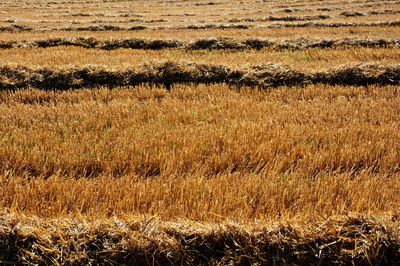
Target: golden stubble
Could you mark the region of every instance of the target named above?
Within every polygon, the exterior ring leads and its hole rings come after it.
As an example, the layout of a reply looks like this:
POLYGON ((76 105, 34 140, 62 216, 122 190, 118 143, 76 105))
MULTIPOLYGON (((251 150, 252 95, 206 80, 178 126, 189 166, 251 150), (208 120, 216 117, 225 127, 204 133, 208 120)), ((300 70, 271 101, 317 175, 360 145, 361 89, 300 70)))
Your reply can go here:
POLYGON ((220 50, 190 51, 169 49, 156 51, 125 49, 120 49, 109 51, 97 49, 90 49, 70 47, 58 47, 43 49, 38 48, 28 49, 20 49, 0 50, 0 58, 8 58, 3 64, 14 66, 22 65, 31 68, 40 68, 44 67, 52 69, 64 69, 73 67, 92 66, 100 66, 104 68, 112 70, 119 69, 124 70, 140 66, 144 64, 172 62, 185 63, 198 63, 205 64, 224 65, 233 68, 241 68, 270 63, 281 64, 287 65, 299 70, 311 72, 327 70, 337 67, 347 65, 353 65, 361 63, 375 63, 392 65, 397 63, 400 59, 399 48, 383 48, 379 49, 365 48, 323 49, 311 49, 303 51, 273 51, 266 49, 259 51, 254 50, 246 51, 218 51, 220 50))
POLYGON ((314 218, 350 212, 379 213, 394 211, 399 207, 397 192, 399 164, 399 109, 398 87, 371 87, 367 89, 344 87, 314 86, 266 91, 243 90, 238 92, 224 85, 180 85, 170 91, 144 86, 139 88, 82 90, 67 92, 45 92, 37 90, 24 90, 11 93, 3 92, 0 97, 1 126, 0 131, 1 144, 0 149, 2 180, 2 207, 47 217, 77 213, 95 216, 134 214, 152 214, 167 219, 179 217, 205 221, 270 219, 302 217, 314 218))

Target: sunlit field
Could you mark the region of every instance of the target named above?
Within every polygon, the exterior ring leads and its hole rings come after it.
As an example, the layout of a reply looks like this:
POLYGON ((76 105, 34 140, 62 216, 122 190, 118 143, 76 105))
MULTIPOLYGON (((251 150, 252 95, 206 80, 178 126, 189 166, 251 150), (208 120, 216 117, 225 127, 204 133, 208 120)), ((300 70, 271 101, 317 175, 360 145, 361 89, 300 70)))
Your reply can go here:
POLYGON ((203 0, 193 1, 57 1, 25 0, 20 2, 2 1, 0 7, 0 264, 59 265, 341 265, 397 265, 400 259, 400 3, 396 1, 263 1, 203 0))

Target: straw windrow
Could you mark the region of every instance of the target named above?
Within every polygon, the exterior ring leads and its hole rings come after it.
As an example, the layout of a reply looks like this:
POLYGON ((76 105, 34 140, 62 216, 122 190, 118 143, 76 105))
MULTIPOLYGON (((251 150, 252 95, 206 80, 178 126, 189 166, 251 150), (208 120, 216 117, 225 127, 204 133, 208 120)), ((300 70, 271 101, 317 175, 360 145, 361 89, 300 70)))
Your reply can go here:
POLYGON ((162 85, 169 89, 175 84, 200 84, 223 83, 238 86, 245 86, 265 88, 284 86, 299 86, 310 84, 348 85, 365 86, 374 84, 385 85, 396 85, 400 83, 400 65, 384 66, 377 64, 364 64, 353 66, 345 66, 325 72, 306 73, 294 69, 288 66, 277 64, 269 64, 240 69, 233 69, 220 65, 194 64, 180 64, 172 62, 167 62, 162 64, 144 65, 138 69, 118 70, 112 70, 96 67, 75 68, 59 70, 47 69, 32 69, 20 66, 16 67, 4 66, 0 68, 0 89, 10 90, 29 87, 58 90, 104 86, 110 87, 133 86, 144 84, 155 84, 162 85))
POLYGON ((394 21, 362 22, 316 22, 312 21, 288 22, 280 22, 257 26, 249 24, 198 24, 179 26, 145 26, 141 25, 127 26, 120 26, 105 24, 106 25, 95 24, 87 26, 81 26, 53 27, 51 26, 34 28, 22 25, 15 24, 7 26, 0 26, 0 32, 5 31, 17 32, 24 31, 91 31, 95 32, 100 31, 132 31, 155 30, 198 30, 221 29, 219 30, 228 29, 243 29, 262 28, 266 29, 281 28, 328 28, 351 27, 397 27, 400 25, 400 21, 394 21))
POLYGON ((1 229, 0 238, 0 260, 4 263, 21 263, 46 265, 57 263, 68 265, 106 264, 111 265, 125 264, 140 265, 225 265, 229 264, 238 265, 279 265, 284 264, 309 265, 329 263, 342 264, 375 264, 394 264, 400 260, 400 237, 396 223, 396 217, 378 218, 355 215, 332 218, 322 222, 306 224, 284 223, 269 226, 243 225, 235 223, 211 224, 194 223, 189 221, 175 222, 162 222, 155 218, 144 218, 125 220, 113 219, 93 222, 81 219, 66 219, 48 220, 36 218, 25 218, 7 214, 2 216, 0 224, 1 229))
POLYGON ((357 48, 361 47, 366 48, 391 48, 400 47, 400 39, 351 39, 347 38, 339 39, 307 39, 303 38, 283 41, 274 41, 259 39, 248 39, 241 41, 237 41, 225 38, 214 38, 200 39, 189 43, 175 40, 154 39, 156 40, 135 39, 98 40, 94 38, 54 38, 30 41, 0 41, 0 49, 27 48, 44 48, 64 46, 85 48, 92 49, 113 50, 122 48, 127 49, 154 50, 169 49, 202 50, 241 50, 254 49, 259 50, 267 48, 276 51, 291 50, 295 51, 299 50, 314 49, 329 49, 348 48, 352 47, 357 48))

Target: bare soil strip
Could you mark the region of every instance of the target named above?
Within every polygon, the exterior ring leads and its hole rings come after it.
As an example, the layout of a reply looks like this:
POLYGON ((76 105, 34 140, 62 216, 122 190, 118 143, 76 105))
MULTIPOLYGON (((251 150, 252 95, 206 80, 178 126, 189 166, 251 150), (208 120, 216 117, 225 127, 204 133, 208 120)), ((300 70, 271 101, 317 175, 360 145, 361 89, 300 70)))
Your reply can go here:
POLYGON ((10 90, 31 87, 57 90, 103 86, 111 87, 132 86, 143 84, 158 84, 170 89, 173 84, 201 84, 224 83, 237 86, 246 86, 263 88, 285 86, 298 86, 310 84, 346 85, 365 86, 373 84, 382 85, 398 85, 400 81, 400 65, 386 66, 375 64, 364 64, 352 66, 346 66, 324 72, 305 73, 284 65, 274 64, 267 64, 241 69, 231 69, 225 66, 219 65, 195 64, 180 64, 172 62, 167 62, 162 64, 144 65, 137 69, 118 70, 111 70, 99 67, 88 67, 57 70, 44 68, 40 69, 32 69, 21 66, 14 67, 10 66, 0 66, 0 89, 10 90))

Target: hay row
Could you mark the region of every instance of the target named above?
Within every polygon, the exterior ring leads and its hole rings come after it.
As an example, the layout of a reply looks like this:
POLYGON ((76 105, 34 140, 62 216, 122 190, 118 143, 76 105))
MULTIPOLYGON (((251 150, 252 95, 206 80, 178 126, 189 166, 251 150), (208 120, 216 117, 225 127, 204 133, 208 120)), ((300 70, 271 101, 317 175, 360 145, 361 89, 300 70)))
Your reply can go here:
POLYGON ((105 219, 93 222, 82 219, 63 219, 51 220, 20 217, 10 214, 3 214, 0 220, 0 259, 3 263, 51 265, 55 264, 72 265, 217 265, 320 265, 333 263, 343 265, 395 265, 400 259, 400 235, 396 216, 383 218, 354 215, 342 217, 334 217, 323 222, 305 224, 301 225, 286 223, 271 225, 262 225, 246 226, 231 222, 219 224, 209 224, 190 222, 162 222, 154 218, 147 219, 141 218, 134 220, 105 219))
POLYGON ((33 29, 33 28, 23 25, 11 25, 7 26, 0 26, 0 32, 9 31, 15 32, 24 31, 32 31, 33 29))
MULTIPOLYGON (((240 19, 218 20, 220 23, 227 22, 231 23, 244 22, 257 22, 280 21, 292 22, 297 21, 308 21, 323 20, 328 19, 333 17, 326 15, 318 15, 314 16, 288 16, 280 17, 270 16, 263 18, 253 18, 249 17, 240 19)), ((162 23, 171 22, 167 19, 145 19, 133 18, 122 20, 123 19, 111 20, 106 20, 96 18, 98 19, 84 21, 78 20, 69 20, 68 23, 71 24, 94 23, 92 24, 101 23, 107 23, 107 22, 115 24, 126 23, 162 23)), ((65 20, 44 20, 24 19, 23 22, 28 23, 26 22, 41 23, 65 23, 65 20)), ((7 23, 15 23, 17 20, 7 18, 7 19, 0 20, 0 22, 7 23)), ((82 13, 81 17, 89 17, 89 15, 83 15, 82 13)), ((70 15, 73 17, 80 17, 77 15, 70 15)), ((181 20, 178 22, 185 22, 185 20, 181 20)), ((63 16, 69 16, 68 14, 63 16)))
MULTIPOLYGON (((161 23, 168 22, 171 20, 165 19, 151 19, 147 20, 139 19, 134 19, 116 20, 94 19, 92 20, 87 20, 83 21, 79 20, 68 20, 68 24, 72 24, 75 25, 80 24, 84 24, 109 23, 118 24, 125 23, 161 23)), ((48 23, 53 24, 67 23, 66 22, 65 20, 57 20, 43 19, 44 20, 27 19, 19 20, 7 18, 5 19, 0 20, 0 22, 7 23, 17 23, 15 22, 44 24, 48 23)))
POLYGON ((139 25, 128 27, 124 27, 112 25, 95 25, 75 27, 50 27, 36 28, 20 25, 0 26, 0 32, 5 31, 10 31, 14 32, 21 31, 58 31, 56 30, 65 31, 128 31, 151 30, 189 30, 216 29, 239 29, 262 28, 268 29, 269 28, 324 28, 353 27, 396 27, 400 26, 400 21, 383 21, 381 22, 343 22, 321 23, 314 22, 288 23, 275 23, 268 25, 259 26, 246 24, 215 24, 197 25, 175 26, 156 26, 154 27, 139 25))
POLYGON ((25 48, 45 48, 61 46, 71 46, 95 49, 112 50, 123 48, 147 50, 175 49, 198 50, 225 50, 223 49, 237 50, 256 49, 258 50, 266 48, 277 51, 290 50, 304 50, 313 48, 324 49, 331 49, 355 47, 374 48, 391 48, 400 47, 400 39, 351 39, 347 38, 341 39, 306 39, 302 38, 298 39, 282 41, 273 41, 258 39, 249 39, 241 41, 237 41, 229 39, 215 38, 202 39, 189 43, 176 40, 165 40, 161 39, 157 40, 133 39, 107 40, 98 40, 94 38, 85 38, 79 37, 77 38, 57 38, 29 41, 0 41, 0 49, 25 48))
POLYGON ((134 86, 141 84, 154 84, 163 85, 169 90, 173 84, 191 83, 196 84, 227 83, 231 85, 257 87, 264 88, 284 86, 299 86, 309 84, 317 84, 366 86, 371 84, 388 85, 395 85, 400 84, 400 65, 388 66, 383 66, 376 64, 366 64, 351 66, 346 66, 324 72, 307 73, 296 70, 288 66, 276 64, 267 64, 241 69, 233 69, 220 65, 196 64, 191 63, 185 64, 180 64, 172 62, 161 63, 163 64, 143 65, 136 69, 116 70, 111 70, 99 67, 87 67, 58 70, 44 68, 40 69, 32 69, 21 66, 0 66, 0 90, 10 90, 31 87, 42 89, 54 89, 59 90, 89 87, 105 86, 109 87, 134 86))
POLYGON ((308 21, 323 20, 332 18, 331 16, 327 15, 317 15, 313 16, 279 16, 281 17, 275 16, 270 16, 262 18, 253 18, 249 17, 238 19, 237 18, 229 19, 228 22, 257 22, 278 21, 284 21, 288 22, 301 21, 308 21))
POLYGON ((350 27, 395 27, 400 26, 400 21, 385 21, 381 22, 336 22, 328 23, 312 22, 290 23, 276 23, 268 25, 254 26, 246 24, 242 25, 243 24, 225 25, 194 25, 182 27, 176 27, 176 29, 213 29, 236 28, 240 29, 253 28, 267 28, 265 29, 272 28, 323 28, 327 27, 327 28, 350 27))
POLYGON ((399 14, 400 12, 400 10, 392 10, 386 9, 382 11, 370 11, 369 14, 371 15, 375 15, 390 14, 399 14))

